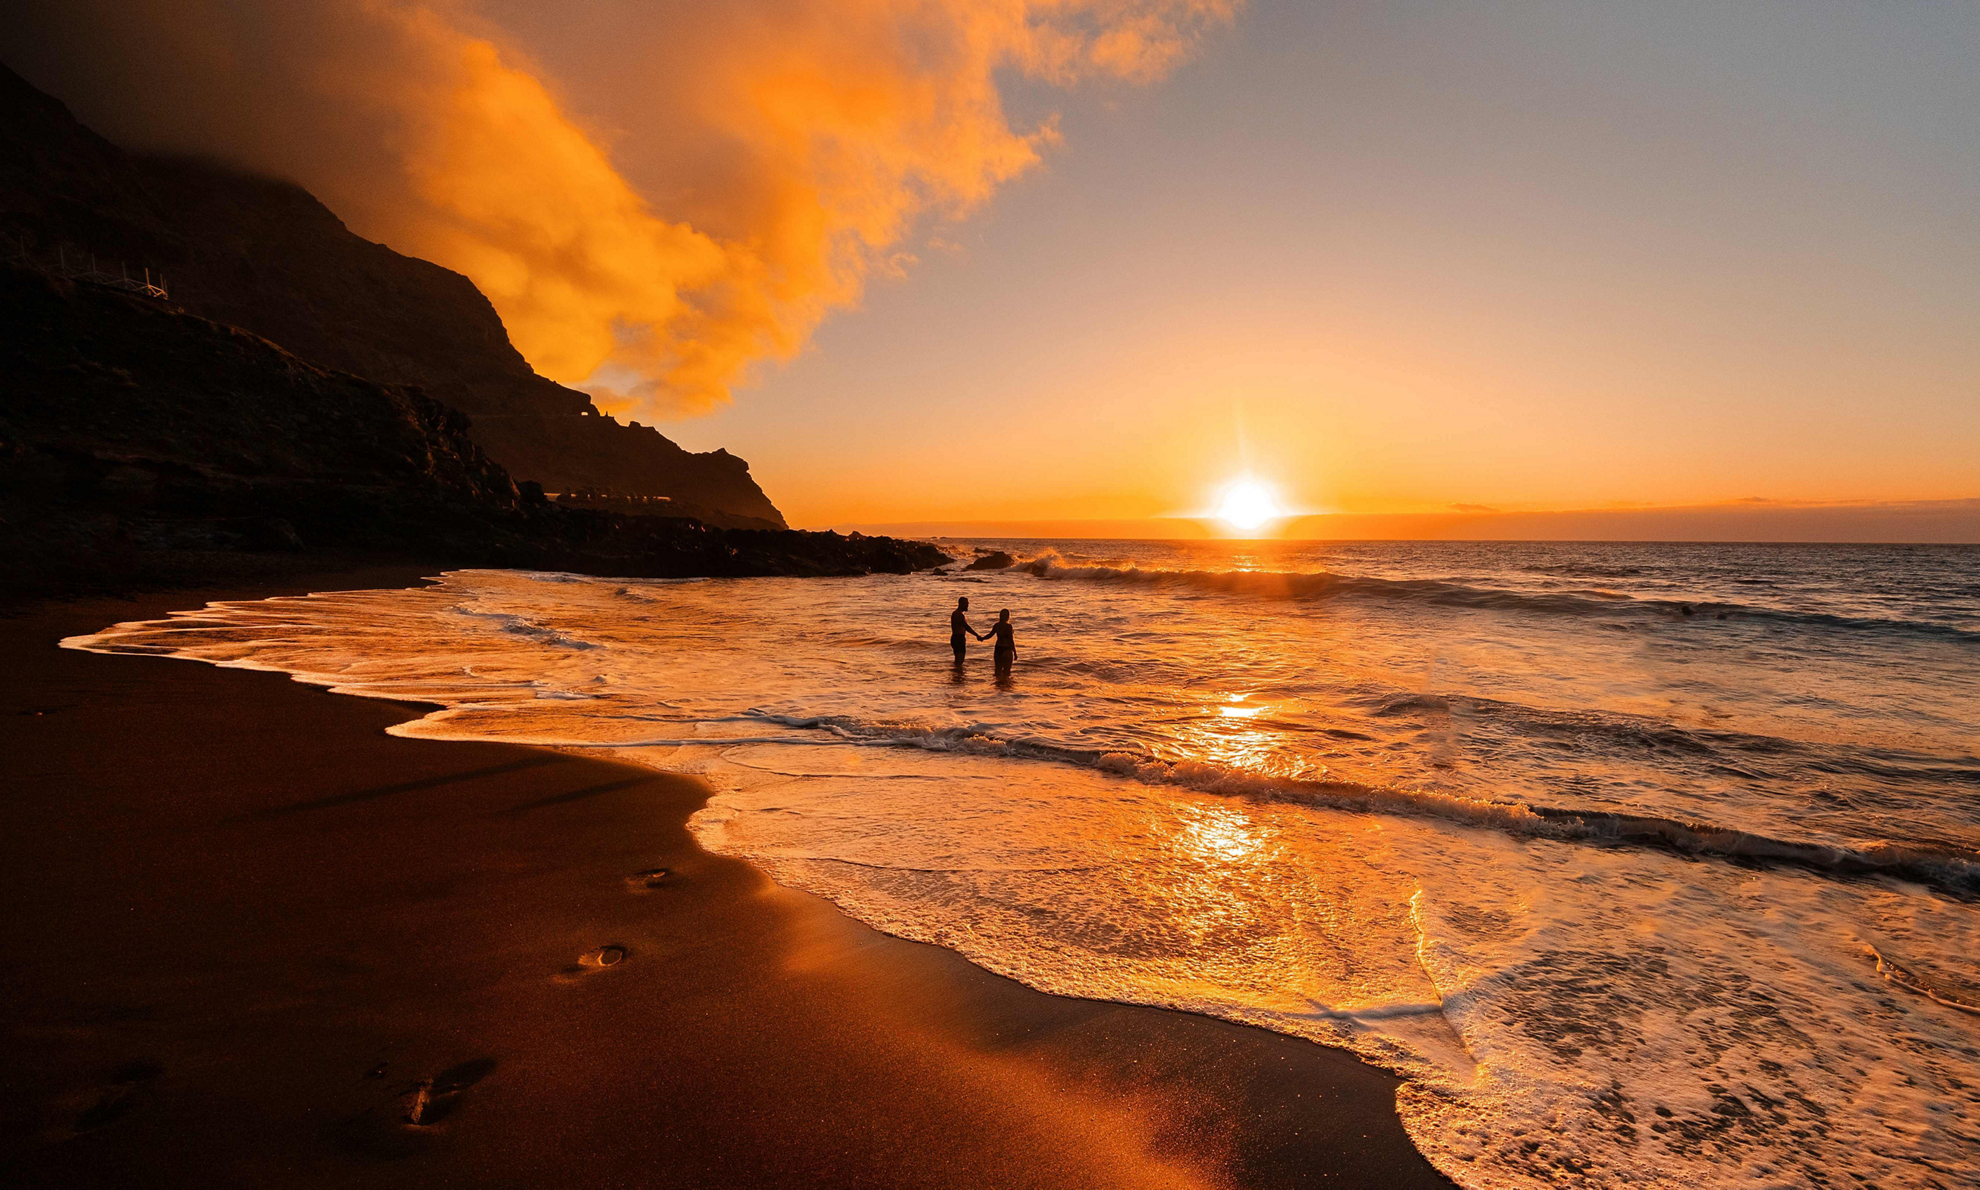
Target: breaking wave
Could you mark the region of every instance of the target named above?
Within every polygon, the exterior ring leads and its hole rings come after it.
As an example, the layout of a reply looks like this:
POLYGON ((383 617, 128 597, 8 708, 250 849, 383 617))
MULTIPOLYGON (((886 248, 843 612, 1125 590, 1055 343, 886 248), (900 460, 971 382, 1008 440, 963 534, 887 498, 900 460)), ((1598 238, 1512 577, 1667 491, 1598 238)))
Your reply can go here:
POLYGON ((1980 632, 1926 620, 1850 616, 1831 612, 1794 610, 1727 601, 1644 598, 1598 588, 1552 591, 1525 591, 1448 579, 1396 579, 1329 572, 1246 570, 1175 570, 1126 566, 1071 564, 1050 553, 1023 563, 1017 568, 1040 579, 1179 588, 1258 598, 1301 600, 1344 598, 1407 602, 1466 609, 1587 616, 1633 616, 1675 620, 1750 620, 1858 631, 1917 633, 1980 646, 1980 632))
POLYGON ((1348 781, 1276 776, 1199 761, 1171 761, 1130 752, 1077 749, 1035 739, 1004 739, 973 727, 938 727, 864 721, 848 716, 803 717, 765 714, 760 717, 786 727, 823 730, 844 741, 1069 764, 1130 778, 1147 784, 1179 786, 1201 793, 1287 801, 1329 809, 1435 819, 1527 838, 1649 848, 1695 858, 1795 867, 1831 876, 1886 876, 1926 885, 1963 899, 1980 900, 1980 853, 1956 846, 1882 841, 1847 845, 1781 838, 1723 825, 1657 816, 1486 800, 1437 791, 1348 781))

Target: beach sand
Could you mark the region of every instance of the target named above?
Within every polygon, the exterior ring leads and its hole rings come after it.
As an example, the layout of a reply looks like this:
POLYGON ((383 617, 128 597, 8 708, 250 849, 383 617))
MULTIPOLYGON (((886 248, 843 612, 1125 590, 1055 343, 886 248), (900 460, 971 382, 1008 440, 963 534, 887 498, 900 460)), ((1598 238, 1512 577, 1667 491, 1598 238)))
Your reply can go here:
POLYGON ((0 932, 0 1164, 10 1185, 909 1186, 1448 1186, 1408 1143, 1393 1110, 1395 1079, 1335 1050, 1187 1014, 1042 995, 936 949, 877 934, 813 897, 778 888, 746 863, 702 853, 683 825, 708 792, 694 781, 522 746, 399 740, 383 732, 418 709, 330 694, 278 676, 168 660, 59 651, 58 638, 221 598, 414 583, 417 569, 306 577, 253 588, 72 601, 1 617, 0 932))

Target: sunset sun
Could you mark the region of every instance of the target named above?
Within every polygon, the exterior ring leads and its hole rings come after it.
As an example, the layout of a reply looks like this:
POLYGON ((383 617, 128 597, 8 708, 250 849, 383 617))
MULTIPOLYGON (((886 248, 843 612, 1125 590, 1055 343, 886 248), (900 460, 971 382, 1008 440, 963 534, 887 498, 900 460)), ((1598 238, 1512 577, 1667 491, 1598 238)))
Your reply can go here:
POLYGON ((1269 521, 1283 515, 1270 489, 1256 481, 1245 479, 1232 484, 1226 491, 1218 507, 1217 517, 1234 528, 1253 531, 1269 521))

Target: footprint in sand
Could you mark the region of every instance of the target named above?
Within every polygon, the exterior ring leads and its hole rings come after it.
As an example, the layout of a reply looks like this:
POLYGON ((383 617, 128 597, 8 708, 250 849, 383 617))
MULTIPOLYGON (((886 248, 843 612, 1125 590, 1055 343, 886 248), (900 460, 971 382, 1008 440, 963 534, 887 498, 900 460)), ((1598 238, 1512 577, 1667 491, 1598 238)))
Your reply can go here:
POLYGON ((407 1107, 403 1117, 404 1123, 418 1127, 430 1127, 446 1117, 458 1106, 462 1092, 488 1076, 497 1067, 497 1060, 490 1058, 480 1058, 461 1063, 414 1084, 407 1094, 407 1107))
MULTIPOLYGON (((435 1141, 438 1124, 463 1106, 466 1091, 493 1073, 499 1064, 495 1058, 485 1057, 462 1062, 423 1079, 384 1087, 382 1097, 356 1113, 331 1122, 320 1133, 333 1147, 350 1156, 380 1162, 399 1162, 428 1150, 435 1141)), ((384 1062, 365 1074, 367 1078, 382 1077, 384 1062)))
POLYGON ((565 980, 580 978, 592 972, 616 966, 627 958, 630 952, 627 947, 616 944, 608 944, 581 955, 577 964, 563 968, 559 974, 565 980))

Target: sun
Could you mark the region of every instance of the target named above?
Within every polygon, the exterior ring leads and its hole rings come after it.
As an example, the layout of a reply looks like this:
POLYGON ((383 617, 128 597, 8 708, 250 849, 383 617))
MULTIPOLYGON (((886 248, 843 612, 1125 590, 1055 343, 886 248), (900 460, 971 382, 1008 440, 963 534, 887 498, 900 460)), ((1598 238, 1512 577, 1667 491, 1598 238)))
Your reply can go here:
POLYGON ((1283 515, 1271 491, 1256 481, 1245 479, 1236 482, 1226 489, 1216 515, 1221 520, 1235 528, 1243 530, 1254 530, 1267 522, 1283 515))

